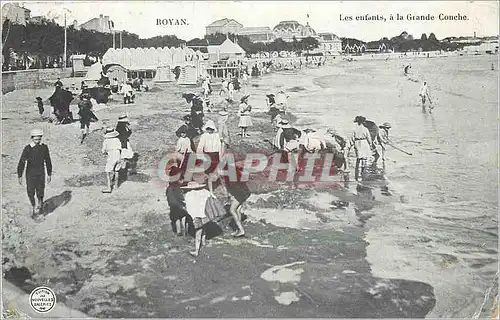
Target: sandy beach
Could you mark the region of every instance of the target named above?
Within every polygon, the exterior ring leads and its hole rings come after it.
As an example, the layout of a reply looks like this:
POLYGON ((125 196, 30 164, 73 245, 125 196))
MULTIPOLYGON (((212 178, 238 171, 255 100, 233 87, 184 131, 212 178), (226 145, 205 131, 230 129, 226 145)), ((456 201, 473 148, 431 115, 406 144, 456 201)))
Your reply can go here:
MULTIPOLYGON (((264 140, 272 137, 264 95, 282 89, 288 94, 292 123, 322 129, 334 126, 342 133, 350 133, 356 114, 379 123, 390 121, 393 127, 391 134, 397 145, 414 153, 413 158, 390 149, 385 175, 359 186, 352 182, 347 189, 342 183, 330 188, 310 186, 293 190, 288 183, 262 184, 257 179, 249 182, 253 195, 245 206, 247 238, 232 239, 227 221, 212 230, 213 237, 197 259, 188 255, 193 239, 175 236, 171 231, 164 185, 157 172, 163 156, 173 151, 176 140, 175 133, 188 109, 182 93, 201 88, 152 83, 150 92, 138 92, 135 104, 124 105, 119 100, 95 108, 99 121, 91 124, 91 135, 79 145, 79 124, 59 125, 41 123, 33 102, 36 96, 49 97, 54 88, 17 90, 2 97, 2 216, 5 278, 27 292, 42 283, 54 289, 59 301, 92 317, 467 317, 491 315, 498 265, 497 139, 498 71, 491 71, 491 63, 498 70, 498 56, 374 60, 348 62, 337 59, 322 68, 279 72, 252 79, 235 98, 251 93, 250 103, 255 109, 249 139, 237 138, 237 103, 230 107, 230 130, 236 141, 231 150, 238 155, 254 151, 271 151, 264 140), (44 128, 44 142, 49 146, 54 167, 53 179, 46 189, 47 215, 33 221, 25 188, 17 183, 16 168, 22 148, 29 143, 29 131, 34 127, 44 128), (103 128, 115 125, 119 115, 128 113, 132 127, 131 145, 139 155, 138 174, 132 175, 113 194, 103 194, 105 157, 101 153, 103 128), (418 100, 418 90, 423 80, 429 82, 436 107, 434 114, 422 113, 418 100), (402 75, 406 61, 413 63, 409 78, 402 75), (340 200, 350 203, 346 208, 336 208, 335 203, 340 200)), ((212 95, 216 110, 222 107, 223 97, 212 95)), ((79 83, 76 79, 63 79, 64 84, 79 83)), ((215 113, 207 113, 205 118, 217 120, 215 113)))

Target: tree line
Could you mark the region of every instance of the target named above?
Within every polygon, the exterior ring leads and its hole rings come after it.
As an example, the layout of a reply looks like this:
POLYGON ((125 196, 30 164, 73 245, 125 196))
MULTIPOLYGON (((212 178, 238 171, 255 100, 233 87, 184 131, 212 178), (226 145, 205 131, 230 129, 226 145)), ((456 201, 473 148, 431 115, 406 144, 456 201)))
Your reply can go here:
POLYGON ((426 33, 423 33, 419 39, 415 39, 413 35, 409 34, 404 30, 400 35, 390 38, 384 37, 376 41, 364 42, 360 40, 351 38, 341 38, 343 49, 347 45, 354 46, 354 44, 359 46, 364 44, 368 48, 372 47, 373 48, 377 47, 383 43, 388 51, 393 49, 396 52, 425 51, 437 51, 435 50, 452 51, 463 48, 466 44, 460 43, 455 43, 447 41, 439 41, 436 37, 434 33, 430 33, 428 37, 426 33))
MULTIPOLYGON (((64 50, 64 28, 52 21, 46 21, 40 24, 29 23, 25 25, 13 24, 7 19, 3 22, 2 37, 4 61, 8 61, 13 51, 17 54, 38 57, 33 67, 44 67, 48 61, 61 56, 64 50)), ((167 35, 141 39, 138 35, 124 31, 121 35, 115 34, 115 45, 117 49, 121 46, 125 48, 150 47, 178 47, 183 44, 190 46, 220 45, 226 39, 226 35, 222 34, 206 35, 203 39, 197 38, 187 41, 178 38, 174 35, 167 35)), ((78 30, 70 25, 67 29, 67 52, 68 58, 74 54, 83 54, 102 57, 107 50, 113 46, 113 38, 112 34, 83 29, 78 30)), ((283 51, 306 51, 319 47, 318 41, 313 38, 306 38, 299 41, 294 38, 292 42, 286 42, 281 39, 277 39, 270 43, 252 42, 248 37, 229 34, 229 38, 239 44, 249 54, 260 52, 283 51)))
MULTIPOLYGON (((12 52, 25 56, 34 57, 36 61, 32 67, 37 68, 44 68, 48 61, 56 59, 63 54, 64 42, 64 28, 51 21, 47 21, 41 24, 29 23, 25 25, 12 24, 7 18, 3 23, 2 34, 2 53, 6 65, 10 60, 12 52)), ((141 39, 138 35, 124 31, 121 35, 115 34, 115 44, 118 49, 121 44, 124 48, 151 47, 177 47, 183 44, 190 46, 199 46, 201 50, 206 52, 203 46, 221 44, 226 39, 226 35, 220 33, 192 39, 187 42, 172 35, 157 36, 152 38, 141 39)), ((107 50, 113 46, 113 35, 84 29, 78 30, 71 26, 67 28, 67 52, 68 58, 74 54, 85 54, 101 58, 107 50)), ((240 45, 248 54, 277 51, 307 52, 318 47, 319 43, 317 39, 310 37, 299 40, 295 38, 289 42, 279 38, 269 43, 253 42, 247 37, 229 34, 229 38, 240 45)), ((432 32, 428 37, 425 33, 418 39, 414 39, 412 35, 404 32, 399 35, 390 39, 384 38, 369 44, 384 43, 387 48, 402 52, 421 49, 425 51, 436 50, 455 50, 464 45, 443 41, 438 41, 432 32)), ((346 44, 367 44, 360 40, 349 38, 342 38, 342 47, 345 48, 346 44)))

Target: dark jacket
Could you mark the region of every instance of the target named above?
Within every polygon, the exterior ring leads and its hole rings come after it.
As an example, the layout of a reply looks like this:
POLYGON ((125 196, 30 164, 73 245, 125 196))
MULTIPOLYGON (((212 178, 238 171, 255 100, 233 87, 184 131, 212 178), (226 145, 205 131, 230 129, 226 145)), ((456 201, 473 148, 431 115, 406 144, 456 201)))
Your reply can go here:
POLYGON ((185 209, 185 204, 184 197, 182 189, 177 184, 171 184, 167 187, 166 192, 167 201, 170 208, 170 220, 174 221, 188 215, 187 211, 185 209))
POLYGON ((285 142, 289 142, 289 141, 301 136, 301 134, 302 134, 300 130, 293 128, 285 128, 281 134, 280 139, 280 145, 283 149, 285 142))
POLYGON ((125 123, 121 122, 119 122, 116 127, 116 131, 120 134, 119 135, 118 137, 121 143, 122 148, 127 148, 127 143, 132 133, 132 130, 127 127, 125 123))
POLYGON ((81 100, 78 104, 79 111, 78 114, 82 119, 88 119, 91 117, 92 113, 92 104, 89 100, 83 99, 85 100, 81 100))
POLYGON ((26 176, 36 176, 45 175, 45 166, 49 177, 52 173, 52 165, 49 150, 47 145, 41 143, 32 147, 30 144, 24 148, 19 161, 17 168, 17 173, 19 178, 22 177, 25 166, 26 164, 26 176))

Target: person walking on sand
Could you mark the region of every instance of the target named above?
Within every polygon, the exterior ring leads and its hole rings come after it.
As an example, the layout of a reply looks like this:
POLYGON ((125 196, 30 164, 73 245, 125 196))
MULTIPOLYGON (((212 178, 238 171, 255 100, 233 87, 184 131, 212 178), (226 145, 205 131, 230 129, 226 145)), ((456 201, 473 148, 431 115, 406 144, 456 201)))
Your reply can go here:
POLYGON ((227 89, 228 84, 225 79, 222 79, 221 82, 221 88, 219 92, 219 96, 223 94, 225 96, 227 96, 228 91, 228 87, 227 89))
POLYGON ((429 99, 429 103, 432 104, 431 97, 430 99, 429 89, 426 81, 424 81, 422 86, 419 92, 419 95, 421 99, 422 105, 422 109, 425 110, 425 103, 427 98, 429 99))
POLYGON ((40 117, 41 115, 43 120, 44 108, 43 102, 41 97, 36 97, 38 112, 39 110, 40 117))
POLYGON ((206 204, 209 197, 211 197, 211 193, 205 188, 206 184, 200 184, 195 181, 191 181, 185 186, 180 187, 186 192, 184 196, 185 202, 185 209, 192 219, 195 230, 195 246, 194 250, 189 252, 192 256, 196 257, 199 255, 201 247, 206 241, 206 234, 205 226, 209 221, 209 220, 205 213, 206 204))
POLYGON ((250 114, 252 109, 250 105, 248 105, 248 99, 250 95, 246 95, 241 98, 239 109, 240 116, 239 125, 240 131, 239 135, 242 137, 250 137, 247 133, 247 131, 248 127, 252 126, 252 120, 250 114))
POLYGON ((207 112, 211 112, 210 107, 210 100, 209 96, 211 92, 210 78, 208 75, 204 81, 203 80, 202 87, 204 97, 204 101, 207 112))
POLYGON ((123 98, 124 104, 128 104, 132 103, 133 90, 131 85, 129 81, 128 81, 124 84, 123 84, 121 92, 123 96, 123 98))
POLYGON ((118 189, 118 174, 120 169, 121 161, 121 143, 118 138, 119 134, 117 131, 112 128, 107 128, 105 132, 103 144, 102 149, 102 153, 107 155, 107 159, 105 169, 107 180, 107 189, 102 190, 103 193, 111 193, 113 189, 113 183, 114 185, 114 189, 118 189))
POLYGON ((22 152, 17 168, 18 180, 20 185, 22 185, 22 176, 26 165, 26 188, 28 197, 32 207, 32 217, 35 217, 36 213, 41 214, 43 209, 43 202, 45 186, 45 169, 47 172, 47 183, 51 183, 52 168, 52 164, 49 151, 48 146, 42 143, 43 131, 40 129, 33 129, 30 134, 32 142, 30 144, 26 145, 22 152), (35 193, 38 201, 38 206, 35 202, 35 193))
POLYGON ((234 93, 235 87, 234 89, 234 84, 231 78, 229 78, 228 83, 228 98, 232 101, 234 101, 234 93))
POLYGON ((209 99, 210 89, 209 80, 209 76, 208 76, 203 80, 202 87, 203 93, 205 100, 207 100, 209 99))
POLYGON ((78 107, 79 109, 78 114, 80 117, 80 122, 81 138, 80 143, 83 144, 85 138, 89 133, 89 129, 91 120, 93 115, 92 110, 92 104, 90 100, 90 95, 87 93, 85 93, 80 96, 80 100, 82 100, 78 103, 78 107))
POLYGON ((134 157, 134 153, 130 141, 130 137, 132 133, 130 126, 129 120, 127 115, 120 115, 115 129, 119 134, 118 138, 121 144, 121 168, 126 174, 128 165, 131 169, 131 174, 136 174, 136 164, 134 160, 133 162, 134 157))
POLYGON ((227 123, 229 116, 228 112, 226 110, 222 110, 219 112, 218 127, 218 131, 220 136, 221 142, 221 156, 224 156, 226 149, 230 146, 231 142, 231 139, 228 126, 227 123))
POLYGON ((373 148, 373 144, 370 133, 366 127, 363 124, 366 118, 362 116, 356 116, 354 122, 357 123, 353 131, 351 139, 351 144, 354 148, 356 156, 355 177, 355 181, 361 181, 366 168, 367 159, 371 156, 373 148))

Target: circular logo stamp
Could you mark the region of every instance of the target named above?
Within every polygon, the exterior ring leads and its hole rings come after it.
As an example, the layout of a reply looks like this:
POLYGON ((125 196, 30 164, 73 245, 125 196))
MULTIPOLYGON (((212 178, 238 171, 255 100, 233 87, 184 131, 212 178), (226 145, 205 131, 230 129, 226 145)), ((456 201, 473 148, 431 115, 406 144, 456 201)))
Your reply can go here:
POLYGON ((30 304, 34 311, 41 313, 46 313, 51 311, 54 307, 56 303, 56 296, 53 290, 47 287, 36 287, 31 293, 29 297, 30 304))

